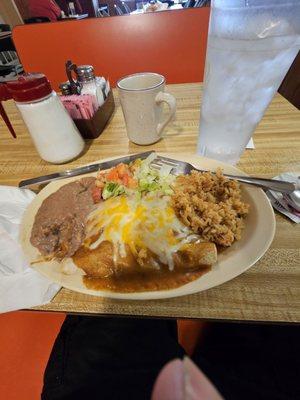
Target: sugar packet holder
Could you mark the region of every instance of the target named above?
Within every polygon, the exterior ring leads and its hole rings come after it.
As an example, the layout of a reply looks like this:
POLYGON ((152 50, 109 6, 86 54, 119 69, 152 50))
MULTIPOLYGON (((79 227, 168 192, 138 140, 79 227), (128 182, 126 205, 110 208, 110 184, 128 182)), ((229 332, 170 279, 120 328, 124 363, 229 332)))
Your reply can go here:
POLYGON ((67 110, 70 114, 81 135, 85 139, 92 139, 96 138, 101 134, 110 118, 115 108, 115 104, 113 94, 111 90, 110 90, 103 104, 98 108, 96 107, 94 102, 88 106, 80 108, 80 102, 83 107, 83 103, 77 100, 79 98, 88 99, 89 97, 88 103, 93 96, 88 95, 84 95, 76 96, 78 95, 64 96, 62 98, 63 102, 67 110), (77 101, 72 103, 72 97, 75 96, 77 101))
POLYGON ((61 96, 61 100, 68 112, 72 119, 88 119, 92 118, 97 111, 98 107, 95 97, 90 95, 69 95, 67 96, 61 96))
POLYGON ((107 97, 102 105, 98 109, 92 118, 88 119, 75 119, 74 121, 83 138, 86 139, 92 139, 96 138, 101 134, 113 113, 115 108, 115 104, 113 94, 111 90, 107 97))

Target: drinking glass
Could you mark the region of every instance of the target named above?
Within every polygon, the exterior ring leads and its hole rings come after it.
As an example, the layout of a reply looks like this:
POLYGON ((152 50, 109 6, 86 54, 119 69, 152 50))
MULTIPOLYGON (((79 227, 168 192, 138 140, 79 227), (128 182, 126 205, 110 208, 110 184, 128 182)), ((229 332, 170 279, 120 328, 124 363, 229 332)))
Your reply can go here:
POLYGON ((206 58, 204 86, 197 153, 202 155, 229 163, 234 164, 238 161, 247 144, 298 52, 300 47, 300 0, 212 0, 206 58))

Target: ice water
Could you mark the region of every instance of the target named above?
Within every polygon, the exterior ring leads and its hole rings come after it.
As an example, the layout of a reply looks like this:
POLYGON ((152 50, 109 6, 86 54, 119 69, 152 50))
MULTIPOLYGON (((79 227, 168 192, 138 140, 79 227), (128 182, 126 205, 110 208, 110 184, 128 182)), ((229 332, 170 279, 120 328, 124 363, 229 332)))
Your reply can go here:
POLYGON ((248 9, 247 17, 243 20, 240 15, 232 17, 233 13, 229 10, 222 20, 222 15, 213 14, 215 18, 210 20, 210 29, 206 57, 205 75, 200 124, 200 134, 196 153, 235 165, 253 133, 299 50, 299 34, 285 34, 290 33, 294 30, 288 23, 287 16, 283 21, 277 16, 277 21, 281 22, 281 26, 273 28, 268 19, 266 25, 266 34, 264 30, 263 13, 251 16, 248 9), (271 28, 273 35, 268 36, 271 28), (249 31, 244 33, 243 29, 249 31))

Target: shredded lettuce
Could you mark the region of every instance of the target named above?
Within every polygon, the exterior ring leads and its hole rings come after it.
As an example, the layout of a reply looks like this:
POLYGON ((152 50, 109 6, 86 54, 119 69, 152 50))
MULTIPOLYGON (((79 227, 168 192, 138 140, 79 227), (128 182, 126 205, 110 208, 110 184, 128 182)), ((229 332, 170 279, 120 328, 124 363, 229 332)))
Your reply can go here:
POLYGON ((106 182, 103 189, 102 198, 105 200, 111 197, 115 197, 125 193, 128 195, 136 195, 137 198, 141 198, 145 194, 152 192, 158 192, 158 191, 164 195, 172 195, 173 191, 172 184, 175 180, 175 176, 171 174, 172 167, 167 165, 163 165, 160 170, 155 169, 150 167, 151 163, 156 157, 156 153, 152 152, 145 160, 141 161, 139 166, 135 172, 134 177, 138 183, 137 189, 130 189, 116 182, 106 182))
POLYGON ((111 197, 115 197, 125 192, 125 190, 124 186, 119 184, 120 183, 112 182, 107 182, 104 187, 103 189, 102 196, 104 200, 109 198, 111 197))
POLYGON ((163 167, 159 170, 151 168, 150 165, 152 161, 156 158, 156 153, 151 153, 146 159, 142 161, 139 169, 135 172, 135 177, 138 181, 138 189, 140 193, 159 191, 166 195, 172 195, 173 191, 171 186, 174 181, 175 177, 170 173, 172 168, 169 168, 169 166, 163 167))

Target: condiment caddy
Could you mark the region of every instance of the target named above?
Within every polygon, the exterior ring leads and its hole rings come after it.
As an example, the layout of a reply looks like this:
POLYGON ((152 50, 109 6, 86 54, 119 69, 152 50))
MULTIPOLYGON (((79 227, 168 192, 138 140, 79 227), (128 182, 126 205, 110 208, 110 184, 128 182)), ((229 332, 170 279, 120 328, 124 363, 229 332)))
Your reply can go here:
POLYGON ((84 139, 93 139, 99 136, 105 127, 115 108, 114 98, 108 81, 103 78, 95 76, 93 67, 89 65, 77 66, 69 60, 66 65, 68 80, 60 85, 62 96, 57 95, 46 76, 40 73, 23 74, 16 79, 0 85, 0 114, 14 138, 17 137, 1 102, 6 100, 13 99, 22 116, 38 152, 41 158, 48 162, 56 164, 65 163, 80 155, 84 148, 84 139), (72 76, 72 70, 76 75, 76 81, 72 76))
POLYGON ((101 134, 108 122, 115 109, 115 104, 113 95, 112 91, 109 91, 108 95, 103 104, 96 112, 92 118, 88 119, 74 119, 74 122, 78 129, 84 139, 93 139, 97 138, 101 134))
POLYGON ((66 73, 69 81, 59 84, 63 95, 62 99, 63 103, 69 112, 81 134, 84 139, 93 139, 99 136, 105 127, 115 108, 115 104, 113 94, 110 88, 109 81, 102 77, 95 76, 93 66, 89 65, 82 65, 78 66, 70 61, 66 61, 66 73), (84 99, 86 99, 86 106, 84 107, 84 99), (74 80, 72 73, 76 74, 74 80), (87 104, 89 101, 90 105, 87 104))

